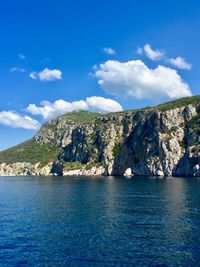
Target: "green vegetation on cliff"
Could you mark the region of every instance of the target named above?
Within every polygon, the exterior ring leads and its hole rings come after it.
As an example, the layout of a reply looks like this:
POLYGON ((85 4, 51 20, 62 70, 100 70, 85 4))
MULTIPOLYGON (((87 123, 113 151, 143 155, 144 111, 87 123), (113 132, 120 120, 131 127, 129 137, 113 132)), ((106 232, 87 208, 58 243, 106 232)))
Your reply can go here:
POLYGON ((190 122, 189 124, 191 131, 195 134, 196 134, 200 135, 200 111, 190 122))
POLYGON ((82 169, 84 165, 82 163, 78 162, 65 162, 64 165, 64 171, 65 171, 73 170, 82 169))
POLYGON ((155 107, 157 109, 161 111, 164 111, 176 108, 180 108, 188 105, 191 104, 196 106, 196 105, 200 104, 200 96, 193 96, 191 97, 186 97, 178 99, 173 101, 167 102, 163 104, 161 104, 155 107))
POLYGON ((40 162, 42 166, 43 166, 49 162, 56 158, 59 152, 57 148, 50 144, 42 144, 36 143, 34 139, 31 139, 18 145, 8 149, 0 152, 0 163, 4 162, 8 164, 18 162, 29 162, 33 164, 35 164, 38 162, 40 162))
POLYGON ((99 113, 86 111, 82 110, 76 110, 78 111, 69 112, 65 114, 60 116, 60 118, 65 118, 75 121, 75 122, 86 123, 90 121, 100 115, 99 113))
POLYGON ((137 109, 121 111, 117 112, 113 112, 106 115, 109 117, 116 114, 121 115, 132 112, 137 113, 135 112, 142 111, 146 111, 150 112, 156 110, 165 111, 176 108, 180 108, 188 105, 191 104, 195 106, 199 104, 200 104, 200 96, 198 95, 196 96, 188 97, 184 97, 176 100, 167 102, 162 104, 160 104, 156 106, 149 106, 137 109))
POLYGON ((112 153, 113 151, 113 155, 115 158, 118 154, 121 148, 122 144, 120 143, 116 143, 114 147, 113 148, 112 153))

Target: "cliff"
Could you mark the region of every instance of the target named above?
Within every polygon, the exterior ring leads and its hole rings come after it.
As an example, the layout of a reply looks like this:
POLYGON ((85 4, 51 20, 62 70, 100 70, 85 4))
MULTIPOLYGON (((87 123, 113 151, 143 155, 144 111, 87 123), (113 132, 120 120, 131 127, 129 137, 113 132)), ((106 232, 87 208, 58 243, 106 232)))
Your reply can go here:
POLYGON ((110 113, 105 115, 83 111, 77 111, 66 114, 44 124, 40 130, 31 140, 4 151, 0 152, 0 175, 48 175, 51 161, 56 158, 64 162, 65 168, 65 174, 72 175, 127 175, 186 176, 200 176, 200 96, 185 98, 152 107, 135 110, 114 113, 110 113))

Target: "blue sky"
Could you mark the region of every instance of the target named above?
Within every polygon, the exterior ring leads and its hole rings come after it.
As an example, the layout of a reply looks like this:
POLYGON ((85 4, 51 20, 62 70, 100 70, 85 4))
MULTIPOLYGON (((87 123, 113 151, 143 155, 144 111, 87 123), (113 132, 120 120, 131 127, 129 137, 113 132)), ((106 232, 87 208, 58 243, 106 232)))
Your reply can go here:
POLYGON ((78 108, 102 112, 124 109, 132 109, 155 104, 184 96, 199 94, 200 82, 200 59, 199 54, 200 32, 200 3, 196 1, 146 1, 122 0, 115 1, 75 0, 71 1, 63 0, 55 1, 51 0, 17 1, 6 0, 1 2, 0 15, 0 34, 1 38, 0 47, 0 88, 1 92, 0 103, 0 150, 4 149, 32 137, 41 123, 62 113, 78 108))

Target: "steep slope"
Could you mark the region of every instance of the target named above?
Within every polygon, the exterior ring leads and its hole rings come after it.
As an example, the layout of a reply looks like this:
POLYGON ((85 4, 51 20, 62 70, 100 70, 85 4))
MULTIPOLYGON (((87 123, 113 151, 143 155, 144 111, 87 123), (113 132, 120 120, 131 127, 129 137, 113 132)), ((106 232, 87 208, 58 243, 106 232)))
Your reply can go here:
POLYGON ((65 170, 70 174, 88 174, 122 175, 127 171, 135 175, 158 175, 162 176, 191 175, 199 176, 200 154, 200 96, 184 98, 153 107, 136 110, 113 113, 104 115, 82 111, 71 112, 52 120, 45 124, 32 140, 8 150, 0 152, 0 174, 3 175, 27 174, 40 175, 48 174, 50 161, 56 157, 56 156, 65 163, 65 170))

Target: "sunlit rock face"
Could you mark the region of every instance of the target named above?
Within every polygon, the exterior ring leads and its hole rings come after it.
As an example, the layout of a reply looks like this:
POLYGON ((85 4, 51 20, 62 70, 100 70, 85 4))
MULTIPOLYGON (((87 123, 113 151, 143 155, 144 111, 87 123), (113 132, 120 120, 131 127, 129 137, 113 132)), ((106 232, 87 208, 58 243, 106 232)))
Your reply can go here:
MULTIPOLYGON (((155 107, 138 110, 120 112, 105 115, 95 114, 83 111, 69 113, 50 121, 44 125, 34 138, 36 143, 43 144, 52 144, 59 149, 58 158, 66 164, 65 175, 137 175, 160 176, 199 176, 200 156, 200 98, 197 96, 195 102, 191 101, 183 101, 176 105, 171 102, 155 107)), ((48 175, 50 163, 42 168, 39 163, 35 165, 30 162, 24 163, 16 163, 8 164, 3 162, 0 166, 0 175, 21 175, 48 175)))
POLYGON ((131 168, 127 168, 124 173, 124 176, 132 176, 132 172, 131 168))
POLYGON ((123 173, 129 165, 132 171, 136 175, 152 175, 161 176, 194 175, 193 167, 199 163, 200 155, 199 142, 195 141, 199 139, 199 133, 193 131, 190 121, 198 116, 198 110, 190 104, 188 106, 165 111, 156 111, 141 115, 138 117, 136 125, 124 142, 119 153, 115 159, 115 162, 113 170, 114 173, 123 173))
POLYGON ((6 164, 4 163, 0 164, 0 176, 45 176, 49 175, 50 165, 50 164, 41 167, 39 163, 33 165, 33 164, 26 162, 17 162, 15 163, 10 164, 6 164))

